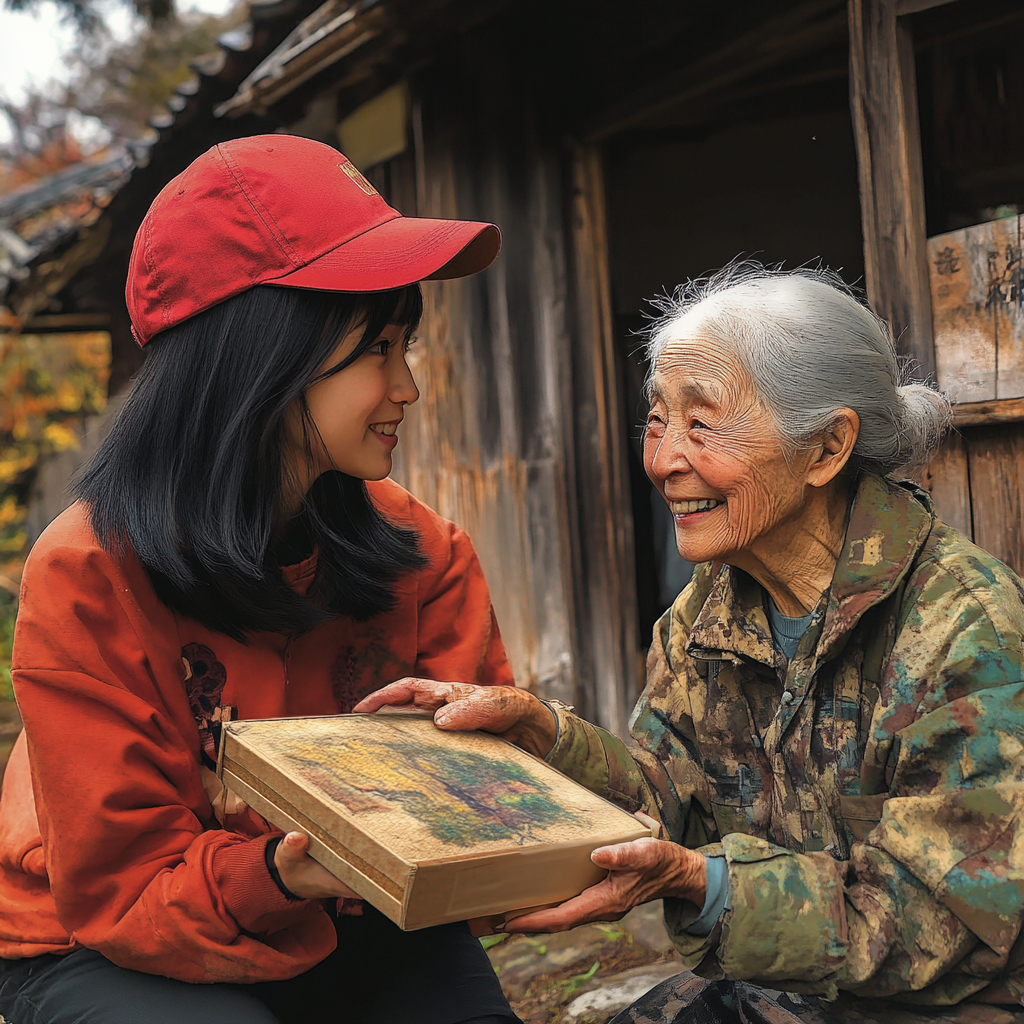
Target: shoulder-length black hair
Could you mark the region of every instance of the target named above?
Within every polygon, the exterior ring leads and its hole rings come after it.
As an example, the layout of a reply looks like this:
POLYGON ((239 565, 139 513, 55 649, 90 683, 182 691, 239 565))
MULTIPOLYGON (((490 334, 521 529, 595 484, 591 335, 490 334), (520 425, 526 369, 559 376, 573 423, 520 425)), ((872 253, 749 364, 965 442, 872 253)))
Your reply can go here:
POLYGON ((304 399, 310 385, 344 368, 371 347, 389 322, 407 325, 407 339, 423 314, 419 285, 398 290, 371 294, 330 293, 258 285, 157 335, 146 347, 146 358, 108 436, 75 485, 78 497, 89 504, 94 533, 111 552, 133 551, 144 566, 160 599, 182 614, 241 641, 248 632, 302 633, 329 617, 344 615, 365 619, 393 608, 399 576, 424 564, 416 533, 389 522, 373 505, 363 481, 335 471, 320 475, 306 496, 297 519, 282 523, 281 498, 288 477, 286 412, 297 402, 302 413, 307 459, 318 436, 304 399), (316 575, 306 598, 285 583, 279 564, 280 547, 318 552, 316 575), (324 374, 317 372, 347 333, 361 325, 363 334, 352 353, 324 374))

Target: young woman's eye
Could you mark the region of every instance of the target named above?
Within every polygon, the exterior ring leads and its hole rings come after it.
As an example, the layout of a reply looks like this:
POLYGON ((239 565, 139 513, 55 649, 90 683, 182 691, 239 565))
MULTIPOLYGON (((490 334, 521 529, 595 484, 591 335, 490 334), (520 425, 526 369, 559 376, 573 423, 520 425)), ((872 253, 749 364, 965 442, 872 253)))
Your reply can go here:
POLYGON ((366 351, 372 354, 386 357, 390 348, 393 343, 390 339, 382 337, 372 344, 366 351))

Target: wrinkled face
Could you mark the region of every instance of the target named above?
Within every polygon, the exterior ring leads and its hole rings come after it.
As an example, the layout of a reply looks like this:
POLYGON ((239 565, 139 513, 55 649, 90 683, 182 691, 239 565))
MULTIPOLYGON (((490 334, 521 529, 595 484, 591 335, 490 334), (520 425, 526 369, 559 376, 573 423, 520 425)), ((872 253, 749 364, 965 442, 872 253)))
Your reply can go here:
MULTIPOLYGON (((316 437, 312 438, 314 455, 319 460, 314 476, 331 469, 365 480, 378 480, 387 477, 392 469, 392 453, 398 442, 397 430, 404 417, 405 407, 418 399, 419 393, 407 362, 407 325, 389 324, 374 344, 349 366, 309 388, 306 395, 310 416, 323 443, 321 448, 316 437)), ((341 362, 357 346, 365 326, 359 325, 346 335, 317 372, 324 372, 341 362)))
POLYGON ((800 477, 800 465, 790 466, 772 420, 741 366, 721 342, 695 337, 669 341, 657 359, 653 380, 654 397, 647 421, 644 454, 646 472, 673 512, 679 553, 691 562, 718 561, 743 564, 743 554, 763 543, 769 543, 772 532, 783 523, 800 516, 807 488, 800 477))

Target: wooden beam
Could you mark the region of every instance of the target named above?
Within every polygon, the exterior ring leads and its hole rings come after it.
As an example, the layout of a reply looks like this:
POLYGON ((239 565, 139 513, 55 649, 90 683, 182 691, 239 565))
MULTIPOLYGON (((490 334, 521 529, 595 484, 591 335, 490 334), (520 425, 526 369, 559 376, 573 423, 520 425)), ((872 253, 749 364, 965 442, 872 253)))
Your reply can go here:
POLYGON ((726 45, 656 79, 648 81, 640 88, 619 99, 581 126, 581 136, 592 142, 601 141, 612 135, 633 128, 668 108, 712 94, 730 85, 815 52, 842 39, 846 19, 834 0, 810 0, 801 5, 771 18, 733 39, 726 45))
POLYGON ((850 46, 850 99, 857 151, 868 298, 876 312, 890 322, 900 352, 912 358, 916 375, 934 378, 935 362, 927 257, 922 165, 913 50, 909 21, 897 19, 896 0, 848 0, 850 46))
POLYGON ((1009 399, 963 403, 954 406, 953 421, 955 427, 977 426, 1024 421, 1024 398, 1009 399))
POLYGON ((578 607, 582 646, 587 646, 594 687, 592 715, 600 724, 623 737, 626 733, 627 717, 637 697, 637 656, 640 649, 637 627, 632 511, 626 461, 626 432, 622 423, 612 309, 603 170, 600 152, 596 146, 570 143, 572 278, 574 300, 573 379, 575 410, 575 469, 581 551, 578 607))
POLYGON ((956 0, 896 0, 896 14, 898 17, 917 13, 954 2, 956 0))
MULTIPOLYGON (((72 333, 102 330, 110 326, 111 318, 108 313, 100 312, 76 313, 37 315, 21 325, 20 333, 27 334, 50 333, 72 333)), ((0 332, 4 328, 0 326, 0 332)))

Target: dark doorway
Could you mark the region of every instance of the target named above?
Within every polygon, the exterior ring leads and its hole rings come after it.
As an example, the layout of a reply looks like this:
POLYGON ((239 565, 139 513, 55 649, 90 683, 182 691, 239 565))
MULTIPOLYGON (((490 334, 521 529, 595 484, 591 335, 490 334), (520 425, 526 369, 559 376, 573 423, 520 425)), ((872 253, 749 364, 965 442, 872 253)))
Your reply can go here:
POLYGON ((822 261, 854 285, 862 281, 863 259, 855 150, 844 82, 830 88, 832 102, 813 112, 793 112, 780 105, 777 116, 753 122, 694 127, 667 126, 611 140, 606 150, 606 178, 613 296, 622 357, 635 529, 639 624, 642 643, 647 644, 654 623, 688 579, 689 569, 675 551, 672 518, 647 480, 641 461, 641 426, 645 412, 641 387, 646 373, 639 334, 645 325, 649 298, 741 256, 792 267, 822 261))

